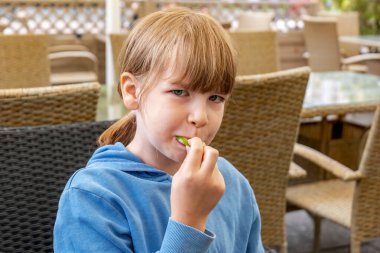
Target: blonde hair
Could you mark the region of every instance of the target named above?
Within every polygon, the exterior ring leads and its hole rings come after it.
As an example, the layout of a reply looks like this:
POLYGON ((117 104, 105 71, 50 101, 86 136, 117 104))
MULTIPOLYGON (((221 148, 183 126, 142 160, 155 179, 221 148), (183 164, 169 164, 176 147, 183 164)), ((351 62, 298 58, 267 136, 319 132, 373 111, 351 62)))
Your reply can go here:
MULTIPOLYGON (((123 45, 120 55, 120 73, 129 72, 144 82, 144 87, 140 94, 140 98, 143 98, 142 94, 150 89, 170 64, 174 54, 175 58, 176 81, 189 80, 185 86, 189 90, 200 92, 206 92, 213 91, 224 94, 231 93, 236 74, 236 53, 233 47, 229 36, 219 23, 206 14, 195 12, 186 8, 174 8, 163 11, 159 11, 151 14, 139 21, 129 34, 123 45)), ((126 146, 133 139, 136 129, 136 121, 133 111, 115 123, 99 137, 98 144, 103 145, 112 144, 116 142, 121 142, 126 146)), ((121 86, 119 81, 118 91, 121 96, 121 86)))

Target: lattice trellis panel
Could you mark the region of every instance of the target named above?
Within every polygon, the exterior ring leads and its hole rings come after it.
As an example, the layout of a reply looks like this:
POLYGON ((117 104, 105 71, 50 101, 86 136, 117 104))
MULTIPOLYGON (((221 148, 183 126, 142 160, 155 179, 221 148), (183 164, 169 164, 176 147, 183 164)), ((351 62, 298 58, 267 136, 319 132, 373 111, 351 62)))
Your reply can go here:
MULTIPOLYGON (((0 0, 0 31, 6 34, 25 33, 29 32, 36 33, 61 34, 105 34, 105 4, 107 0, 0 0)), ((177 5, 185 6, 208 13, 222 23, 233 23, 241 12, 248 10, 271 9, 280 13, 297 6, 286 0, 277 0, 273 1, 261 0, 234 1, 228 0, 178 0, 174 1, 164 0, 120 0, 121 8, 121 30, 126 31, 132 26, 134 21, 153 11, 177 5)), ((303 7, 298 9, 313 7, 312 1, 308 0, 303 7)))
POLYGON ((122 22, 121 26, 122 30, 126 30, 130 28, 136 18, 140 18, 153 11, 167 8, 175 6, 185 6, 195 10, 201 11, 209 14, 223 24, 231 24, 236 23, 238 16, 242 13, 250 10, 255 11, 266 11, 270 10, 274 12, 279 19, 287 19, 288 17, 292 17, 296 19, 303 13, 312 13, 314 9, 318 7, 318 2, 311 0, 305 0, 301 2, 286 0, 178 0, 174 1, 168 0, 143 0, 137 1, 121 0, 122 12, 121 18, 122 22))
POLYGON ((123 1, 120 1, 121 9, 121 29, 122 31, 126 31, 130 29, 139 16, 138 14, 138 10, 141 9, 144 3, 140 1, 121 0, 123 1))
POLYGON ((188 1, 184 0, 170 1, 151 0, 145 1, 142 0, 138 1, 125 0, 121 0, 121 29, 124 31, 130 29, 136 19, 156 10, 166 9, 175 6, 184 6, 198 11, 202 11, 209 14, 218 20, 222 22, 230 22, 237 18, 235 17, 244 9, 248 9, 252 6, 248 4, 227 4, 220 1, 211 0, 201 1, 188 1))
POLYGON ((30 32, 35 33, 60 34, 85 34, 89 33, 96 34, 104 34, 105 26, 105 0, 80 1, 60 0, 36 1, 19 1, 15 0, 11 1, 0 1, 0 29, 3 29, 5 34, 9 34, 26 33, 30 32))

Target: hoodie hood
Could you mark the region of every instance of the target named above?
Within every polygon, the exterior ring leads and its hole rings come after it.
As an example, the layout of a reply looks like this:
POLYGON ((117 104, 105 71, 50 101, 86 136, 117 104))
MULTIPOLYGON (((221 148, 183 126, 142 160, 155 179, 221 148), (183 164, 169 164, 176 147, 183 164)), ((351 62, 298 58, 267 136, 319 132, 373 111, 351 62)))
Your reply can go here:
POLYGON ((96 167, 117 169, 125 172, 132 173, 136 173, 153 174, 157 176, 160 175, 162 176, 165 175, 170 177, 170 175, 163 171, 146 164, 142 160, 132 153, 121 143, 117 142, 116 144, 108 145, 98 148, 88 162, 86 167, 91 168, 96 167))

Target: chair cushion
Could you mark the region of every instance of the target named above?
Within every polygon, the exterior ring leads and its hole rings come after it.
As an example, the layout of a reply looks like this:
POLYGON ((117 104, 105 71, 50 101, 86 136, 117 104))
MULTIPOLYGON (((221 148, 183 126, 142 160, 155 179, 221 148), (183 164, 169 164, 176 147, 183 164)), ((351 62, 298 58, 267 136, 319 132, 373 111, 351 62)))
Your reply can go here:
POLYGON ((288 187, 286 194, 287 201, 294 205, 298 206, 318 216, 329 219, 346 227, 350 227, 351 223, 351 216, 352 204, 355 182, 344 182, 340 180, 326 180, 313 183, 303 184, 288 187))
POLYGON ((82 72, 74 72, 66 73, 68 72, 62 73, 51 73, 50 81, 52 85, 72 84, 75 83, 94 82, 98 81, 96 73, 91 71, 84 71, 82 72))

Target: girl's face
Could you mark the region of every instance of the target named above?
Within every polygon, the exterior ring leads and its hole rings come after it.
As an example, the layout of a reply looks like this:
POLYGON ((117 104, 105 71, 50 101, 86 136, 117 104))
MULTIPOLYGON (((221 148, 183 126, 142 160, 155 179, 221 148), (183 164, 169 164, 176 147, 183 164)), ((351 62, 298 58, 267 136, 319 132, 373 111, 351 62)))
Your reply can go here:
POLYGON ((207 144, 211 143, 217 132, 221 124, 227 95, 219 94, 211 92, 201 93, 188 90, 180 83, 175 84, 171 80, 172 73, 168 70, 161 78, 154 87, 145 94, 144 101, 135 112, 137 123, 136 135, 127 148, 138 156, 146 163, 157 168, 165 171, 170 174, 174 174, 179 168, 186 155, 186 147, 176 139, 176 136, 183 136, 188 138, 199 137, 207 144))

